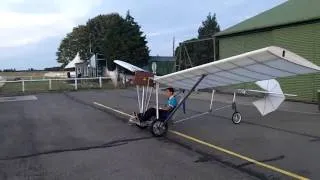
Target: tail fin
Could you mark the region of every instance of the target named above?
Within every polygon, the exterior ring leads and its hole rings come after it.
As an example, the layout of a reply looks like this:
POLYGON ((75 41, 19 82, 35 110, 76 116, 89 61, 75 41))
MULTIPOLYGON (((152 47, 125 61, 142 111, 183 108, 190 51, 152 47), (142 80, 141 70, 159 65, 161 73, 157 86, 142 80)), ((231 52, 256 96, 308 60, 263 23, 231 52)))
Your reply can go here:
POLYGON ((274 79, 270 79, 272 80, 268 80, 260 81, 256 82, 257 85, 263 89, 267 91, 262 93, 266 94, 265 95, 265 97, 256 101, 253 102, 254 106, 258 109, 262 116, 264 116, 276 110, 281 104, 285 99, 285 96, 283 92, 279 83, 274 79))

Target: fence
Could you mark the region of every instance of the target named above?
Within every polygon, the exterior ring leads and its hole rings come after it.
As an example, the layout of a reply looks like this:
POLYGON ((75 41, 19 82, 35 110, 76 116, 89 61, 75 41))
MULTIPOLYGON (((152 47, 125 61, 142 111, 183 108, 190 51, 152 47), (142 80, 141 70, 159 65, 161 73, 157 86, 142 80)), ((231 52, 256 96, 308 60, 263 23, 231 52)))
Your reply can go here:
POLYGON ((90 89, 105 89, 114 87, 110 78, 108 77, 98 77, 96 78, 75 78, 53 79, 40 79, 26 80, 6 81, 0 80, 0 84, 2 84, 2 86, 0 86, 0 93, 7 93, 30 92, 53 91, 69 90, 90 89))

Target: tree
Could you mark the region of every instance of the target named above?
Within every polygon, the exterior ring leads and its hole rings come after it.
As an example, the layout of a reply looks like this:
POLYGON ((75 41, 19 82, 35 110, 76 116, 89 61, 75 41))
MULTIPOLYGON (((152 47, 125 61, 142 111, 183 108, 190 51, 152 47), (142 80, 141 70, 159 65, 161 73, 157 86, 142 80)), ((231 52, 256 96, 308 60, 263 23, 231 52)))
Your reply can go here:
POLYGON ((121 48, 118 49, 122 52, 113 55, 117 56, 114 58, 121 58, 125 60, 130 63, 135 64, 141 67, 147 65, 149 57, 149 50, 147 46, 146 36, 145 36, 141 30, 141 28, 131 15, 129 11, 128 10, 125 19, 125 21, 121 23, 119 31, 117 35, 114 31, 115 37, 119 34, 119 40, 122 40, 119 45, 121 48))
POLYGON ((143 66, 147 64, 149 57, 149 51, 146 39, 138 24, 130 14, 128 10, 125 19, 116 13, 113 13, 105 15, 99 15, 94 18, 87 21, 86 25, 79 26, 76 28, 63 39, 58 49, 57 55, 58 59, 57 60, 65 65, 79 52, 82 59, 86 60, 90 58, 90 52, 102 54, 107 60, 109 68, 113 68, 113 60, 117 59, 121 59, 133 64, 140 66, 143 66))
MULTIPOLYGON (((211 62, 215 60, 215 54, 214 52, 217 46, 217 42, 216 40, 214 45, 214 40, 212 39, 213 40, 209 40, 198 42, 196 51, 198 62, 196 63, 200 64, 198 65, 211 62)), ((217 33, 220 32, 220 27, 218 23, 216 18, 216 14, 215 13, 212 17, 211 14, 210 12, 205 21, 202 22, 202 26, 199 27, 198 32, 198 39, 211 38, 217 33)))
POLYGON ((215 13, 212 17, 211 14, 210 12, 205 21, 202 21, 202 26, 199 27, 198 32, 198 38, 200 39, 205 38, 209 38, 216 34, 216 33, 220 32, 220 28, 216 18, 216 14, 215 13))
POLYGON ((93 53, 97 53, 102 54, 106 56, 108 56, 108 51, 107 53, 106 48, 105 46, 107 41, 109 44, 113 43, 109 41, 106 38, 106 36, 108 31, 114 31, 115 27, 119 25, 120 21, 123 21, 122 17, 119 14, 115 13, 110 13, 112 14, 104 15, 99 15, 94 18, 89 20, 86 25, 88 27, 89 33, 89 46, 91 46, 91 49, 93 53))
POLYGON ((81 59, 87 60, 90 57, 89 46, 88 47, 89 41, 89 34, 88 30, 86 26, 80 25, 80 26, 73 28, 72 32, 67 34, 65 38, 61 41, 60 45, 56 54, 57 56, 57 60, 58 62, 64 64, 61 66, 63 66, 67 65, 76 55, 78 51, 79 52, 81 59))
MULTIPOLYGON (((183 46, 185 46, 181 48, 181 54, 179 54, 180 47, 178 46, 176 50, 176 56, 182 56, 176 58, 179 59, 187 60, 190 56, 193 66, 196 66, 214 61, 214 51, 213 40, 210 39, 201 41, 201 39, 210 38, 218 32, 220 32, 220 28, 216 18, 216 15, 211 16, 211 12, 209 14, 206 19, 207 20, 202 21, 202 25, 198 28, 198 37, 187 40, 183 42, 183 46), (190 41, 195 41, 193 42, 188 42, 190 41), (188 54, 185 51, 187 50, 188 54)), ((185 68, 182 65, 182 69, 185 68)))

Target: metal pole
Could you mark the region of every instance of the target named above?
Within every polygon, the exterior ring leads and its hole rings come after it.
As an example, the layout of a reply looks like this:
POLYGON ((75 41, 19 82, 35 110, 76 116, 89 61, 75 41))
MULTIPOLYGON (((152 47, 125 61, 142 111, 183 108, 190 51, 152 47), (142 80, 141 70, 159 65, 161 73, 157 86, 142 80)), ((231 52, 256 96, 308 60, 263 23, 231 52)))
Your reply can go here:
POLYGON ((237 111, 236 102, 236 92, 234 92, 233 100, 232 105, 232 109, 236 112, 237 111))
MULTIPOLYGON (((185 51, 187 55, 188 60, 191 67, 193 67, 193 65, 190 57, 186 46, 184 46, 185 51)), ((185 68, 187 68, 186 66, 185 68)))
POLYGON ((140 93, 139 88, 139 86, 138 85, 136 86, 137 90, 138 102, 138 103, 140 114, 141 112, 141 107, 140 98, 139 91, 140 93))
POLYGON ((178 51, 179 55, 178 53, 178 58, 176 58, 175 68, 174 72, 182 70, 181 69, 181 65, 182 61, 181 63, 182 59, 182 43, 179 43, 179 53, 178 51))
POLYGON ((148 77, 147 90, 146 97, 145 110, 145 112, 148 108, 151 96, 152 91, 152 87, 149 86, 150 79, 148 77))
POLYGON ((213 39, 213 47, 214 57, 214 61, 216 61, 216 43, 214 35, 212 41, 213 39))
POLYGON ((183 101, 180 101, 176 108, 171 112, 165 121, 165 123, 171 119, 175 113, 186 100, 191 94, 202 80, 206 77, 206 75, 202 75, 199 79, 191 89, 188 93, 182 100, 183 101))
POLYGON ((153 91, 153 89, 151 86, 150 90, 151 88, 148 99, 146 106, 146 109, 148 109, 150 102, 153 91))
POLYGON ((145 89, 143 85, 142 90, 142 99, 141 104, 142 102, 141 111, 140 113, 144 113, 143 109, 144 111, 144 99, 145 89))
POLYGON ((159 83, 156 83, 156 118, 159 119, 159 96, 158 98, 159 94, 159 83))
POLYGON ((147 108, 146 106, 147 104, 148 96, 149 90, 149 86, 147 86, 146 89, 144 103, 144 107, 143 112, 145 112, 147 108))
POLYGON ((175 37, 173 37, 173 54, 171 55, 175 56, 175 37))

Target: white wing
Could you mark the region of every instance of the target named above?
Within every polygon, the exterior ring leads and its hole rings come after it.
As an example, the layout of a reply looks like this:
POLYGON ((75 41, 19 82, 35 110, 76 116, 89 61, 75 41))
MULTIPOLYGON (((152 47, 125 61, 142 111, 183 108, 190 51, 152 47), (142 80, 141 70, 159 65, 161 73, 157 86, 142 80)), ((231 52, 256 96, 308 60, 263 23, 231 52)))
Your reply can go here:
POLYGON ((284 77, 293 76, 301 74, 315 73, 320 72, 320 67, 297 55, 285 49, 278 47, 272 46, 228 58, 210 63, 205 64, 195 67, 163 76, 155 78, 155 81, 175 88, 190 90, 192 87, 202 75, 206 75, 206 76, 197 87, 197 89, 211 88, 249 82, 254 82, 264 80, 274 79, 280 77, 284 77))
POLYGON ((143 69, 138 67, 126 62, 119 60, 114 60, 114 64, 115 63, 120 66, 132 72, 141 71, 142 71, 146 72, 147 71, 143 69))

